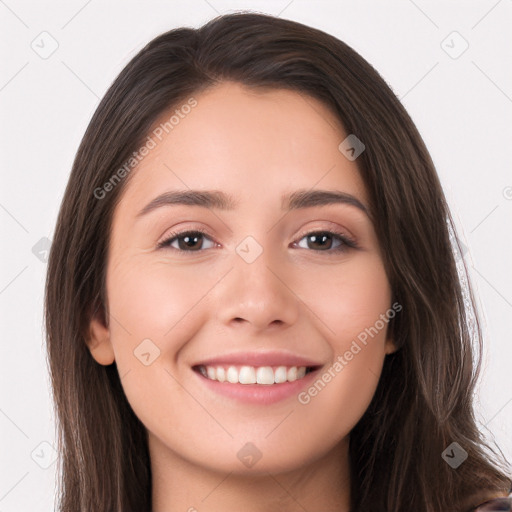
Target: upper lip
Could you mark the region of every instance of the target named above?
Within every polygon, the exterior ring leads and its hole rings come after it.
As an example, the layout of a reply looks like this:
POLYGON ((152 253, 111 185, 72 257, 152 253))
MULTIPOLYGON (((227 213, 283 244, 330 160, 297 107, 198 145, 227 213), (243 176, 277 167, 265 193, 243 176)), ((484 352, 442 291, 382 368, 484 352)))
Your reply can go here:
POLYGON ((323 364, 306 357, 294 354, 275 352, 241 352, 221 355, 215 357, 202 360, 192 366, 239 365, 256 366, 296 366, 315 367, 323 364))

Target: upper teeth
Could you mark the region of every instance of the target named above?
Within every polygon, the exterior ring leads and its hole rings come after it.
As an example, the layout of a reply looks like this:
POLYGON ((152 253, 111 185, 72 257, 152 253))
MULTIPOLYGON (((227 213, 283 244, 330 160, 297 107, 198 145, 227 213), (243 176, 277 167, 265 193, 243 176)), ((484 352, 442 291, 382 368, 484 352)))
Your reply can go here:
POLYGON ((264 384, 268 385, 276 383, 292 382, 305 376, 306 372, 306 367, 299 367, 293 366, 291 367, 281 366, 273 368, 269 366, 260 367, 244 366, 239 367, 233 366, 226 367, 218 366, 200 366, 199 371, 206 377, 212 380, 223 382, 246 384, 264 384))

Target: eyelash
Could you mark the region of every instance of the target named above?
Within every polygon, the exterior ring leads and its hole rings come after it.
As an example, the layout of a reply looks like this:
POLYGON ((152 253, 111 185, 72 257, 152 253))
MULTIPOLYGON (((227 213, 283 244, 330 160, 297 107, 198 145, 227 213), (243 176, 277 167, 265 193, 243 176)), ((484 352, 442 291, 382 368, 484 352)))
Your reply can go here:
MULTIPOLYGON (((320 250, 308 249, 315 252, 326 253, 327 256, 346 252, 351 249, 358 249, 358 246, 354 240, 343 233, 327 230, 316 230, 300 234, 298 241, 300 241, 307 236, 325 234, 332 236, 340 242, 340 245, 332 249, 320 250)), ((187 231, 170 233, 168 237, 157 245, 158 249, 164 248, 186 253, 193 253, 201 252, 208 249, 190 250, 177 249, 169 246, 171 243, 179 238, 189 235, 201 235, 211 240, 208 234, 200 230, 189 230, 187 231)))

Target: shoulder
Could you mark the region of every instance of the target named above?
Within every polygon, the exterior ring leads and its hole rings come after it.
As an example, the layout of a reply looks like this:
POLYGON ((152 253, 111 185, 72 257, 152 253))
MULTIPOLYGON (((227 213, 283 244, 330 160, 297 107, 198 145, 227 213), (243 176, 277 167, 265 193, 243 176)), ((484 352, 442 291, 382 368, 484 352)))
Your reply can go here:
POLYGON ((493 511, 512 512, 512 493, 508 497, 496 498, 486 501, 471 510, 470 512, 491 512, 493 511))

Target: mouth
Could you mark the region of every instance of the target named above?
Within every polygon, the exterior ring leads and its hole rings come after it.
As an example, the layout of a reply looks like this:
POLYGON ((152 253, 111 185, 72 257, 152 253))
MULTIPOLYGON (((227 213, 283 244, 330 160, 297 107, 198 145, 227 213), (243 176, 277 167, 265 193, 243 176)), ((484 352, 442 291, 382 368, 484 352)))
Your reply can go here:
POLYGON ((191 365, 192 373, 197 376, 196 382, 207 397, 211 394, 223 396, 231 405, 233 400, 241 404, 268 405, 297 398, 300 392, 312 384, 325 364, 305 356, 284 351, 267 351, 265 352, 242 352, 220 355, 197 361, 191 365))
POLYGON ((215 382, 234 384, 270 386, 293 382, 303 379, 309 374, 317 370, 321 366, 259 366, 237 365, 197 365, 191 368, 207 379, 215 382))
POLYGON ((228 365, 217 364, 215 365, 197 365, 192 367, 198 378, 198 382, 207 392, 222 396, 230 401, 234 399, 237 403, 261 406, 269 406, 276 403, 297 398, 300 392, 312 384, 316 378, 322 366, 253 366, 232 364, 228 365))

